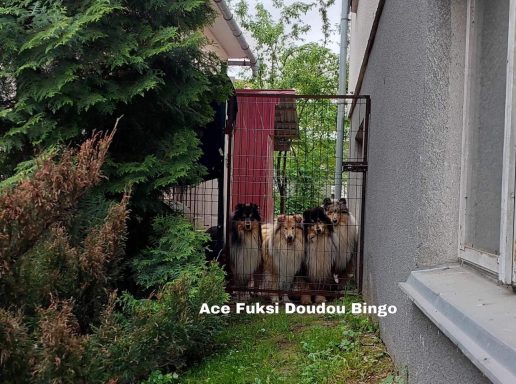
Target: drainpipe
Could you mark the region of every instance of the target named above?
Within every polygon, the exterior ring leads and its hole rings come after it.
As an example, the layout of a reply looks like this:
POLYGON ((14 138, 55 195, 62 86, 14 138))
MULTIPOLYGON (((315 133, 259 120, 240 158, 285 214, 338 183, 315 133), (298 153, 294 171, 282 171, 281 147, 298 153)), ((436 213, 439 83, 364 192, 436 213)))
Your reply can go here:
MULTIPOLYGON (((339 62, 339 80, 338 95, 346 95, 347 54, 348 42, 347 40, 348 24, 349 0, 343 0, 342 3, 340 30, 341 36, 339 62)), ((337 125, 336 159, 335 174, 335 199, 340 199, 342 194, 342 175, 343 153, 344 130, 345 108, 345 101, 341 99, 338 102, 337 125)))
POLYGON ((253 77, 257 75, 258 62, 256 58, 250 48, 241 30, 234 17, 225 0, 213 0, 217 5, 233 34, 237 39, 243 51, 246 52, 248 59, 239 60, 237 59, 230 59, 228 62, 229 65, 237 65, 250 66, 253 73, 253 77))

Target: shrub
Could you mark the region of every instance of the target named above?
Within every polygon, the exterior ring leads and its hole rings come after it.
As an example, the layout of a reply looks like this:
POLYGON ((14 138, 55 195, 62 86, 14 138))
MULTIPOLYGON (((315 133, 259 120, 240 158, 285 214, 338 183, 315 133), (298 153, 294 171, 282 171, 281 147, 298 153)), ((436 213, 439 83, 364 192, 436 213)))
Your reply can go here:
POLYGON ((138 266, 138 278, 155 291, 146 298, 136 297, 126 292, 118 297, 115 290, 124 254, 127 226, 129 194, 124 194, 118 203, 101 203, 106 207, 95 214, 80 212, 79 207, 89 207, 79 202, 87 191, 102 179, 100 167, 113 135, 95 135, 76 150, 66 149, 62 154, 41 162, 30 177, 3 190, 0 195, 0 204, 9 214, 2 212, 0 233, 3 242, 0 311, 0 380, 7 383, 27 382, 32 383, 133 383, 142 380, 158 368, 178 369, 207 352, 206 344, 222 325, 221 317, 198 314, 201 304, 220 305, 226 301, 224 272, 216 265, 205 265, 203 247, 207 236, 194 230, 186 219, 176 215, 159 217, 154 224, 154 245, 146 249, 138 266), (86 175, 84 162, 88 158, 96 165, 93 174, 86 175), (71 239, 70 228, 84 227, 84 235, 71 239), (85 226, 85 218, 98 215, 104 218, 92 220, 90 226, 85 226), (46 204, 52 205, 53 209, 50 213, 46 204))
POLYGON ((167 284, 153 297, 146 299, 137 299, 126 293, 120 299, 122 312, 108 312, 101 324, 95 331, 87 345, 87 359, 90 364, 88 368, 90 377, 102 382, 113 380, 120 383, 129 383, 136 378, 144 379, 150 372, 159 368, 179 369, 193 359, 197 359, 209 351, 209 341, 223 324, 223 319, 217 316, 199 315, 199 309, 204 302, 212 305, 224 303, 227 299, 224 289, 224 273, 217 265, 201 268, 197 273, 183 273, 175 280, 167 284))
POLYGON ((177 382, 177 377, 170 373, 166 374, 163 374, 159 371, 153 371, 147 380, 144 381, 140 384, 170 384, 176 382, 177 382))
POLYGON ((28 328, 24 322, 23 315, 20 309, 14 311, 0 308, 0 378, 4 382, 8 383, 13 382, 28 382, 30 376, 27 368, 27 364, 31 359, 30 353, 31 349, 31 340, 28 328))
POLYGON ((153 228, 154 234, 151 242, 151 246, 145 249, 140 256, 133 261, 133 265, 137 277, 136 279, 138 284, 145 288, 156 288, 176 278, 183 272, 188 269, 194 273, 205 264, 204 247, 209 238, 205 232, 195 231, 192 225, 186 218, 176 215, 169 215, 167 216, 160 216, 156 218, 153 224, 153 228))
POLYGON ((212 103, 227 99, 231 87, 221 62, 203 48, 205 40, 200 31, 213 20, 213 9, 208 1, 96 0, 28 1, 4 0, 0 8, 0 227, 0 382, 135 382, 148 376, 153 370, 185 363, 203 334, 207 338, 219 326, 217 320, 195 316, 201 291, 220 303, 225 300, 221 270, 202 265, 202 236, 193 232, 184 220, 170 214, 162 200, 163 192, 178 184, 198 181, 204 173, 198 139, 213 115, 212 103), (106 135, 116 117, 123 115, 118 134, 106 135), (147 292, 135 285, 135 280, 159 294, 142 299, 147 292), (153 340, 164 332, 168 345, 159 345, 153 340), (134 255, 142 260, 133 274, 134 255), (131 290, 117 298, 115 291, 131 290), (125 192, 131 185, 131 200, 125 192))
POLYGON ((123 255, 129 194, 123 196, 121 202, 112 205, 99 226, 88 228, 84 242, 77 245, 70 244, 67 228, 71 225, 79 200, 84 193, 102 179, 101 168, 115 131, 108 135, 95 134, 77 149, 67 149, 60 155, 37 161, 35 170, 29 177, 0 190, 0 258, 1 262, 0 289, 1 294, 0 327, 0 356, 1 378, 7 382, 18 382, 19 378, 24 378, 23 382, 40 382, 45 383, 76 382, 83 374, 81 357, 86 337, 85 333, 98 318, 113 286, 113 272, 111 266, 123 255))
POLYGON ((101 178, 100 168, 104 162, 108 147, 112 140, 115 129, 109 136, 103 136, 97 134, 85 141, 77 151, 66 149, 58 162, 54 162, 52 158, 43 159, 37 169, 31 177, 23 180, 14 188, 10 187, 1 191, 0 196, 0 277, 7 274, 17 257, 29 249, 41 236, 50 225, 64 219, 69 210, 73 208, 86 190, 99 182, 101 178))
POLYGON ((73 313, 74 300, 60 300, 53 298, 50 305, 46 308, 39 308, 37 327, 34 333, 35 344, 33 352, 32 377, 35 382, 48 383, 68 383, 77 382, 81 375, 81 359, 84 347, 84 336, 80 336, 80 329, 77 319, 73 313))

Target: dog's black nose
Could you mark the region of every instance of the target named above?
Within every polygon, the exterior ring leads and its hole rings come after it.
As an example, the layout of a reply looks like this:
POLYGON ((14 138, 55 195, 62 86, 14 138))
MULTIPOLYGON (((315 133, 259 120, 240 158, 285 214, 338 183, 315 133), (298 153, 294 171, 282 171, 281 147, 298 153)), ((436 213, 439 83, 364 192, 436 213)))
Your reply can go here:
POLYGON ((322 233, 322 229, 321 228, 317 228, 316 231, 317 234, 321 234, 322 233))
POLYGON ((292 235, 288 235, 287 238, 288 241, 292 241, 294 239, 292 235))
POLYGON ((336 219, 334 219, 332 220, 335 225, 338 221, 337 219, 336 219))

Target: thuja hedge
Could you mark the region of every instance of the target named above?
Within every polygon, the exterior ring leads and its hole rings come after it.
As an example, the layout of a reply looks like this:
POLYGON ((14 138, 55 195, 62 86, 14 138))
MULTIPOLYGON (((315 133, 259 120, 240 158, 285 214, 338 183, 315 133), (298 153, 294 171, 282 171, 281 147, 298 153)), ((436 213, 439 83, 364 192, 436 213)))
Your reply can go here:
POLYGON ((116 118, 123 115, 103 170, 108 179, 100 187, 106 196, 119 196, 128 185, 132 185, 131 216, 129 224, 129 252, 132 257, 148 245, 146 241, 151 234, 153 218, 167 208, 161 203, 162 192, 173 185, 193 183, 199 180, 205 171, 198 161, 202 154, 199 148, 199 136, 214 114, 212 104, 227 99, 231 86, 224 67, 216 57, 202 49, 205 41, 201 30, 213 20, 214 15, 209 0, 68 0, 31 1, 5 0, 0 6, 0 177, 6 183, 14 176, 30 169, 33 154, 54 150, 59 146, 80 143, 94 131, 106 131, 112 127, 116 118))
MULTIPOLYGON (((213 335, 222 326, 220 317, 198 314, 202 303, 221 304, 226 300, 223 271, 216 265, 207 266, 198 255, 198 261, 184 265, 184 259, 200 252, 205 237, 192 235, 182 240, 183 251, 173 254, 167 253, 167 241, 160 243, 160 252, 139 276, 154 290, 147 297, 139 298, 127 292, 119 293, 116 288, 121 276, 127 230, 128 204, 131 195, 127 190, 119 202, 105 203, 106 209, 94 224, 82 232, 73 230, 82 225, 81 202, 102 179, 101 169, 113 134, 104 137, 97 134, 82 144, 78 150, 70 149, 49 158, 37 158, 34 172, 15 185, 0 190, 0 380, 6 383, 137 383, 158 369, 173 371, 180 369, 209 350, 206 346, 213 335), (157 260, 165 255, 167 259, 165 266, 175 273, 173 278, 165 279, 157 271, 162 267, 157 260)), ((166 223, 179 221, 186 232, 187 222, 174 216, 161 217, 158 224, 163 236, 172 236, 166 223)), ((148 262, 153 255, 147 255, 148 262)))
POLYGON ((205 41, 201 31, 214 17, 208 0, 160 1, 143 0, 35 1, 4 0, 0 5, 0 192, 5 212, 27 212, 18 223, 8 216, 0 238, 0 382, 138 383, 154 370, 174 370, 187 363, 220 325, 219 320, 196 315, 199 301, 224 302, 223 272, 216 266, 206 266, 201 255, 205 237, 194 233, 189 223, 162 204, 162 193, 172 186, 199 181, 205 171, 200 164, 199 137, 213 116, 212 104, 227 99, 231 88, 222 64, 202 48, 205 41), (103 143, 95 133, 110 132, 116 119, 123 115, 102 159, 102 175, 93 162, 81 169, 80 152, 73 149, 86 143, 103 143), (39 188, 23 190, 39 179, 39 188), (82 177, 69 178, 80 169, 82 177))

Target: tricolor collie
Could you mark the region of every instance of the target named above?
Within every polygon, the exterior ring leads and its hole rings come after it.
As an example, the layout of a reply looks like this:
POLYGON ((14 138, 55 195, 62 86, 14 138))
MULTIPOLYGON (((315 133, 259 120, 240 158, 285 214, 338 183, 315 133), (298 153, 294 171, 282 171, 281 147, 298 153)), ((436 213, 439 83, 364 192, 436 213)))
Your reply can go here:
MULTIPOLYGON (((334 226, 322 207, 317 207, 304 212, 303 218, 305 245, 305 260, 308 280, 312 287, 316 289, 324 289, 326 284, 333 282, 333 274, 332 270, 337 252, 336 243, 336 237, 334 231, 334 226)), ((321 295, 317 295, 314 300, 318 303, 325 301, 325 297, 321 295)), ((302 301, 307 302, 306 297, 302 301)))
POLYGON ((337 252, 334 265, 334 271, 336 275, 340 275, 344 274, 351 261, 355 251, 358 237, 357 225, 355 219, 348 209, 346 199, 342 198, 335 202, 328 198, 323 200, 323 205, 325 212, 334 226, 337 252))
POLYGON ((234 283, 239 287, 246 287, 252 280, 253 275, 260 266, 262 259, 262 238, 260 221, 261 220, 257 204, 237 204, 232 220, 230 248, 230 254, 231 270, 234 283))
MULTIPOLYGON (((271 284, 271 289, 290 290, 296 274, 300 271, 304 260, 304 253, 303 228, 302 224, 303 218, 301 215, 279 215, 276 219, 273 227, 269 229, 269 233, 265 236, 268 240, 264 240, 264 260, 265 282, 271 284)), ((271 295, 271 300, 275 302, 279 301, 278 294, 271 295)), ((283 294, 283 302, 289 302, 288 294, 283 294)))

